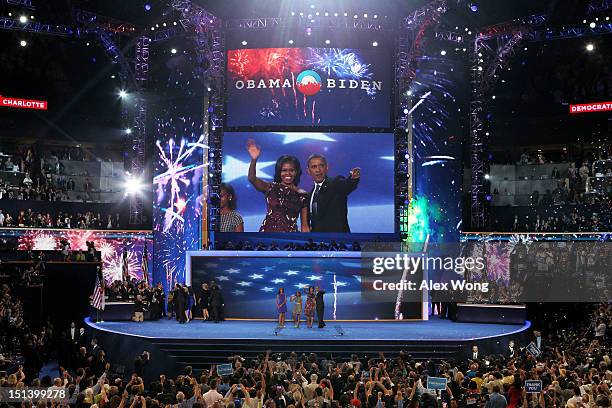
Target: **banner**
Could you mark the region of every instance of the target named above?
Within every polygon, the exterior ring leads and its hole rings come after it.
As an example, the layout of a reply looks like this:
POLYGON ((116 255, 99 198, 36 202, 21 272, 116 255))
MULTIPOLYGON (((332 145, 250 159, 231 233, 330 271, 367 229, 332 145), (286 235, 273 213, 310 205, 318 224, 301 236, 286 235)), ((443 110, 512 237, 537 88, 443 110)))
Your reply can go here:
POLYGON ((612 102, 595 102, 597 103, 578 104, 574 105, 570 105, 570 113, 573 114, 583 113, 596 112, 612 111, 612 102))
POLYGON ((0 106, 27 109, 43 110, 47 110, 47 101, 32 100, 4 97, 0 95, 0 106))

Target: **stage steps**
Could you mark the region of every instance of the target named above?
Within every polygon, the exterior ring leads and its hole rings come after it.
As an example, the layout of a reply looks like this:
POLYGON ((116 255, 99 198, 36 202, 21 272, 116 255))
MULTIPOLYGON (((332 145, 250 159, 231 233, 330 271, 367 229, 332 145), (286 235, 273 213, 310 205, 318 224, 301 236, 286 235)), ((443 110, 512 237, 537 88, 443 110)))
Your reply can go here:
POLYGON ((314 352, 322 356, 332 355, 334 359, 348 360, 351 354, 355 353, 361 356, 377 357, 379 352, 384 352, 386 356, 393 358, 402 350, 409 354, 411 358, 418 360, 432 359, 437 360, 450 360, 458 357, 467 345, 459 344, 455 341, 449 342, 403 341, 357 341, 353 340, 317 341, 302 342, 293 340, 277 340, 268 343, 264 342, 224 341, 223 344, 215 343, 206 340, 158 339, 153 341, 159 349, 180 366, 190 365, 197 369, 210 368, 210 364, 219 364, 228 362, 228 356, 238 354, 246 358, 253 358, 260 354, 264 354, 266 350, 270 350, 274 353, 281 353, 288 354, 295 351, 298 355, 314 352))

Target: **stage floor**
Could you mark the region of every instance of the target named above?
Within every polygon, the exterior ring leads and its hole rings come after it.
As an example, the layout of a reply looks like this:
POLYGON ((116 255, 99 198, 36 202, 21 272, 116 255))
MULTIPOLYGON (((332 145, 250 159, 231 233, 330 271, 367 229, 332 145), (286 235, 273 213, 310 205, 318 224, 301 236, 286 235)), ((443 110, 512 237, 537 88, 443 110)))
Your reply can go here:
POLYGON ((528 329, 532 324, 528 321, 522 325, 514 325, 453 322, 436 318, 426 321, 384 322, 326 322, 327 326, 322 329, 314 328, 308 329, 305 324, 295 329, 291 323, 277 335, 273 334, 277 324, 272 322, 228 320, 218 324, 196 320, 186 324, 180 324, 173 320, 146 321, 142 323, 126 322, 127 321, 94 323, 88 317, 85 322, 94 329, 111 333, 150 339, 200 339, 229 340, 297 340, 301 341, 316 340, 342 341, 353 340, 386 340, 417 341, 421 340, 434 341, 465 341, 480 340, 520 333, 528 329), (338 327, 342 329, 344 335, 340 336, 338 327))

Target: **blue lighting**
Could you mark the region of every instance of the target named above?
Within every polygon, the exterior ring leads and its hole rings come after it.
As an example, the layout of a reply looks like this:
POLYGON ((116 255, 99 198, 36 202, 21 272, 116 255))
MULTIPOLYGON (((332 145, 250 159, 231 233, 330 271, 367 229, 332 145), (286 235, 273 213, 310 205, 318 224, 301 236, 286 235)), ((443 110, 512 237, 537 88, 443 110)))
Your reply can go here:
POLYGON ((144 7, 146 11, 150 11, 152 7, 150 3, 145 3, 144 7))
POLYGON ((478 10, 478 5, 475 3, 471 3, 470 6, 470 10, 473 12, 477 12, 478 10))

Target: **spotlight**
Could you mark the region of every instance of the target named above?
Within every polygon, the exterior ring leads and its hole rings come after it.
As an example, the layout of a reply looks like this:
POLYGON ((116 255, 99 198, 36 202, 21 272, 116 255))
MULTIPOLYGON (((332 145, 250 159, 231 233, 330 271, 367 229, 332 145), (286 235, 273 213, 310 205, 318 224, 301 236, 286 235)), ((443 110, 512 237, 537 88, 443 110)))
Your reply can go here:
POLYGON ((23 15, 22 14, 19 18, 19 22, 23 24, 27 23, 28 19, 27 16, 23 15))
POLYGON ((409 112, 409 111, 406 107, 403 111, 404 114, 408 114, 409 112))
POLYGON ((10 17, 12 17, 12 13, 9 12, 8 15, 10 17))
POLYGON ((208 92, 211 92, 212 90, 211 86, 210 88, 209 86, 207 89, 208 92))
POLYGON ((375 19, 379 18, 378 17, 378 15, 376 14, 372 17, 375 19))
POLYGON ((368 18, 368 14, 366 13, 364 13, 363 17, 366 18, 368 18))
POLYGON ((596 27, 596 23, 595 22, 591 22, 589 25, 590 28, 594 28, 596 27))
POLYGON ((327 12, 326 11, 324 15, 327 17, 329 16, 329 13, 327 12))
POLYGON ((126 134, 131 134, 132 132, 131 128, 127 128, 125 131, 126 134))
POLYGON ((315 16, 319 16, 320 14, 321 13, 317 11, 315 14, 317 15, 315 16))
POLYGON ((291 12, 291 16, 295 16, 296 13, 295 12, 291 12))
POLYGON ((168 25, 164 22, 163 25, 165 27, 168 25))
POLYGON ((127 92, 124 90, 120 90, 119 95, 120 99, 121 97, 122 99, 127 97, 127 92))
POLYGON ((492 95, 492 99, 495 100, 496 98, 496 96, 494 95, 492 95))
POLYGON ((344 14, 344 17, 347 17, 348 15, 348 14, 346 11, 344 14))
POLYGON ((175 22, 174 20, 173 25, 176 26, 177 24, 176 20, 175 22))
POLYGON ((248 44, 246 40, 243 40, 241 44, 244 46, 246 46, 248 44))
POLYGON ((299 15, 302 16, 305 14, 302 12, 300 12, 299 15))
POLYGON ((154 31, 155 29, 155 27, 151 27, 151 31, 154 31))
POLYGON ((306 33, 309 37, 312 33, 312 30, 309 26, 307 29, 306 27, 306 33))
POLYGON ((87 41, 86 46, 90 46, 90 43, 88 42, 87 41))
POLYGON ((372 46, 377 47, 378 46, 378 42, 376 41, 375 40, 372 44, 372 46))
POLYGON ((295 42, 293 40, 289 40, 288 42, 289 44, 293 44, 295 42))
POLYGON ((586 50, 590 52, 594 50, 594 45, 591 43, 590 43, 586 45, 586 50))
POLYGON ((111 75, 111 79, 115 79, 117 77, 115 75, 111 75))
POLYGON ((144 7, 146 11, 150 11, 152 7, 150 3, 145 3, 144 7))
POLYGON ((125 180, 123 185, 124 189, 126 195, 133 194, 138 194, 142 193, 145 187, 141 179, 135 177, 128 174, 125 180))
POLYGON ((326 41, 325 39, 325 44, 329 45, 331 41, 328 39, 326 41))
POLYGON ((177 53, 177 49, 176 48, 172 48, 171 51, 172 54, 176 54, 177 53))
POLYGON ((482 66, 478 66, 478 71, 482 71, 483 70, 482 66))
POLYGON ((27 45, 27 41, 23 40, 20 41, 20 46, 22 47, 26 47, 27 45))
POLYGON ((333 16, 338 17, 338 13, 337 12, 333 14, 335 15, 333 16))
POLYGON ((357 19, 358 17, 358 16, 356 13, 354 16, 354 19, 357 19))
POLYGON ((155 27, 158 28, 159 28, 159 24, 156 24, 155 27))
POLYGON ((448 53, 444 50, 443 50, 439 53, 443 56, 444 56, 448 53))
POLYGON ((478 10, 478 4, 474 2, 470 4, 470 10, 473 12, 477 12, 478 10))
POLYGON ((485 180, 489 180, 490 179, 490 175, 489 174, 485 174, 484 176, 485 180))
POLYGON ((36 18, 32 15, 31 14, 30 19, 34 20, 36 18))
POLYGON ((311 9, 314 9, 315 7, 314 3, 313 5, 312 3, 310 6, 311 9))

